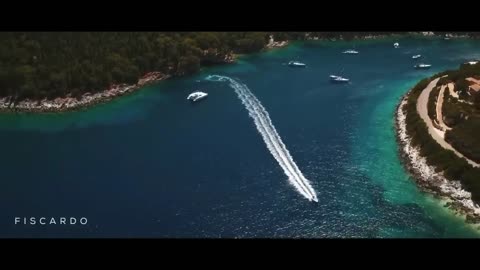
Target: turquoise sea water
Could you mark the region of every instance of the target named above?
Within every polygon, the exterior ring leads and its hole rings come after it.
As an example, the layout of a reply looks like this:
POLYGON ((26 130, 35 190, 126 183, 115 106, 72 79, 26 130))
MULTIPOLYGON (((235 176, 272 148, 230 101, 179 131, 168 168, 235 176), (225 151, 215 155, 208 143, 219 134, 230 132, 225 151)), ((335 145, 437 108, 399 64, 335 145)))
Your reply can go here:
POLYGON ((286 48, 242 57, 237 64, 209 68, 194 76, 166 81, 100 106, 73 113, 36 115, 24 114, 0 114, 0 140, 4 143, 0 160, 0 237, 339 237, 479 237, 479 233, 445 208, 439 200, 419 191, 399 162, 393 127, 394 110, 401 96, 419 80, 442 70, 455 68, 464 61, 480 57, 480 41, 402 38, 398 49, 394 49, 392 40, 346 42, 297 42, 286 48), (228 76, 247 85, 268 111, 275 127, 299 168, 317 192, 319 203, 310 203, 292 187, 278 164, 269 152, 247 111, 228 84, 204 81, 210 73, 228 76), (84 216, 88 218, 88 226, 25 226, 13 225, 16 216, 84 216), (186 95, 199 88, 210 95, 206 100, 193 104, 186 102, 186 95), (413 54, 423 54, 425 62, 433 64, 432 70, 414 70, 413 54), (351 79, 351 85, 335 85, 328 82, 328 76, 336 72, 351 79), (284 64, 293 59, 304 62, 309 66, 304 69, 291 69, 284 64), (341 51, 354 47, 361 52, 357 55, 343 55, 341 51))

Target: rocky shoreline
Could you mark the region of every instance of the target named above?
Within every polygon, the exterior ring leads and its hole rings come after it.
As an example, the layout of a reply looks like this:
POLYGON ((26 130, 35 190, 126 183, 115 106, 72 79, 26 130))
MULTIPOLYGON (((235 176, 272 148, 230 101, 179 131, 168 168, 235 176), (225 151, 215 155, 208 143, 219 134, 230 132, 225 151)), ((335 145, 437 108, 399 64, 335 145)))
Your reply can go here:
POLYGON ((290 43, 289 42, 288 40, 284 41, 275 41, 272 35, 271 35, 268 43, 265 47, 265 49, 281 48, 286 46, 290 43))
POLYGON ((457 213, 466 217, 466 222, 475 224, 476 225, 480 224, 480 208, 471 198, 471 193, 463 190, 459 181, 453 181, 446 179, 442 173, 435 171, 435 167, 427 164, 426 158, 421 156, 419 149, 411 145, 411 140, 406 131, 406 115, 403 107, 407 102, 407 98, 410 92, 405 95, 397 106, 395 114, 395 122, 396 138, 398 143, 400 159, 405 167, 422 191, 429 192, 440 198, 447 199, 445 206, 457 213))
POLYGON ((41 100, 35 100, 27 99, 21 101, 14 105, 9 102, 8 98, 0 98, 0 112, 30 112, 34 113, 49 112, 59 112, 72 111, 109 101, 116 97, 125 95, 133 92, 138 89, 153 83, 167 79, 171 77, 171 75, 164 74, 160 72, 152 72, 145 74, 135 85, 120 84, 112 85, 109 89, 92 94, 88 93, 83 94, 80 99, 69 96, 62 98, 57 98, 53 100, 49 100, 45 99, 41 100))

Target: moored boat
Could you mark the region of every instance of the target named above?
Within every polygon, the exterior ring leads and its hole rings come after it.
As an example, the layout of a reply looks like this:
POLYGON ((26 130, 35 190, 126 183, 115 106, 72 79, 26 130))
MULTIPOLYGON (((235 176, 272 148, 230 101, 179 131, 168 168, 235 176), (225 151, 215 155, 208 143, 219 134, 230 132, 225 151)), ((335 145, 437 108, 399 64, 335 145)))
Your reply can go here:
POLYGON ((337 83, 348 83, 350 80, 347 78, 345 78, 341 76, 333 75, 328 76, 330 77, 330 81, 337 83))
POLYGON ((290 61, 288 64, 288 66, 295 67, 306 67, 306 65, 307 64, 296 61, 290 61))
POLYGON ((431 67, 431 66, 432 65, 428 64, 421 63, 414 66, 416 69, 427 69, 431 67))

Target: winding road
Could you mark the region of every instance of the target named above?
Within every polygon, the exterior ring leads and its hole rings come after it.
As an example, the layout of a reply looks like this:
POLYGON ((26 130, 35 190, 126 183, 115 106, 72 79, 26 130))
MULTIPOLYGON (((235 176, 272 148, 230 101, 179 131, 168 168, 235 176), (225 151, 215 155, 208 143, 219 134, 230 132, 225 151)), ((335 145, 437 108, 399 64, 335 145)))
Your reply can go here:
POLYGON ((421 117, 427 125, 429 133, 436 142, 445 149, 453 151, 458 157, 463 158, 471 165, 474 167, 480 167, 480 164, 473 161, 469 159, 455 149, 448 143, 444 140, 445 132, 439 130, 434 127, 432 122, 428 115, 428 108, 427 103, 428 105, 429 96, 432 90, 436 85, 440 78, 437 78, 428 84, 428 85, 422 92, 419 97, 417 101, 417 111, 421 117))

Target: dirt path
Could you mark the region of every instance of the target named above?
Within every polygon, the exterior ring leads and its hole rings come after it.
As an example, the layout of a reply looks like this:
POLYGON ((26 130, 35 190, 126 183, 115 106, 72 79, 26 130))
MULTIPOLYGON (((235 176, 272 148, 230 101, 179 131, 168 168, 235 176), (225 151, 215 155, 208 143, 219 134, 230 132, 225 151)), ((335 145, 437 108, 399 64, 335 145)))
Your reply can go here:
POLYGON ((449 130, 451 130, 451 128, 446 125, 443 120, 442 108, 444 99, 444 91, 446 87, 446 85, 442 85, 437 99, 436 110, 437 121, 444 131, 449 130))

